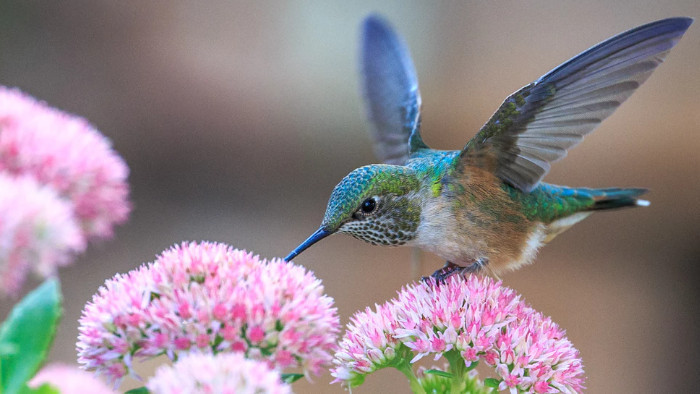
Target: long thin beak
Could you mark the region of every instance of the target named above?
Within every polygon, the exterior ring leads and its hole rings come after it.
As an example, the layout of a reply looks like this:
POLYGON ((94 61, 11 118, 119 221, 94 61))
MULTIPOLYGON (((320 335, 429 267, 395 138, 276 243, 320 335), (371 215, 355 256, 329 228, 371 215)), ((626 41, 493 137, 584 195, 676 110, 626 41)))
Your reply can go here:
POLYGON ((320 228, 309 237, 301 244, 288 255, 284 260, 286 261, 290 261, 309 247, 320 240, 332 234, 333 233, 322 228, 320 228))

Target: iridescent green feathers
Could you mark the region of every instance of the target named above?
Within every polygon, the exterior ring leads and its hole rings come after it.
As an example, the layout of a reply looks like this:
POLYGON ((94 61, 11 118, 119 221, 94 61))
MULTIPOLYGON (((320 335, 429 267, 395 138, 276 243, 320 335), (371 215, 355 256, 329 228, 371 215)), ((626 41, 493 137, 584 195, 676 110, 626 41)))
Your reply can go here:
MULTIPOLYGON (((353 171, 341 180, 332 192, 322 224, 322 227, 328 230, 335 231, 343 224, 351 220, 356 213, 360 210, 362 202, 371 197, 394 196, 402 196, 412 191, 418 191, 420 185, 414 171, 402 166, 380 164, 361 167, 353 171)), ((383 202, 377 200, 378 204, 383 202)))
POLYGON ((528 220, 539 221, 547 224, 579 212, 621 208, 631 206, 648 205, 648 201, 636 199, 648 190, 640 188, 609 188, 605 189, 571 188, 542 183, 530 193, 523 193, 508 185, 503 186, 513 200, 521 204, 521 211, 528 220))

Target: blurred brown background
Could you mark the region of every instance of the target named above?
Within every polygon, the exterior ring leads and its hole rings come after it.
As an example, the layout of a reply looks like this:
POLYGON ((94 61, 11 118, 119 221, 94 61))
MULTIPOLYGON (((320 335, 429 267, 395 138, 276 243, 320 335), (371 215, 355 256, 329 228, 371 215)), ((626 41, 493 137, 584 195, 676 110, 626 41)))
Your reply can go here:
MULTIPOLYGON (((0 84, 18 87, 58 108, 84 116, 109 137, 130 166, 134 213, 113 240, 95 245, 72 266, 61 271, 67 311, 50 358, 74 363, 77 321, 83 306, 106 278, 152 260, 157 253, 182 240, 222 241, 269 257, 283 256, 319 226, 331 188, 350 170, 374 161, 358 92, 357 54, 359 22, 373 10, 384 14, 407 39, 418 71, 424 102, 423 137, 434 148, 458 149, 476 132, 508 94, 593 44, 637 25, 668 16, 700 16, 698 0, 557 2, 534 0, 444 4, 395 1, 376 5, 369 2, 192 2, 88 1, 46 2, 3 1, 0 5, 0 84)), ((692 392, 700 384, 698 294, 700 247, 700 21, 695 24, 654 75, 628 102, 549 173, 545 181, 576 186, 649 186, 651 207, 596 215, 575 227, 542 250, 535 264, 502 278, 531 304, 563 326, 584 359, 589 392, 692 392)), ((411 250, 373 247, 342 235, 320 243, 296 259, 322 278, 328 294, 335 298, 344 324, 354 311, 387 299, 412 278, 410 267, 411 250)), ((391 370, 372 375, 356 393, 408 392, 408 385, 398 372, 391 370)), ((293 386, 296 392, 341 392, 328 375, 293 386)), ((443 263, 433 255, 425 255, 421 274, 430 273, 443 263)), ((5 317, 10 305, 1 305, 0 316, 5 317)), ((121 390, 137 384, 127 379, 121 390)))

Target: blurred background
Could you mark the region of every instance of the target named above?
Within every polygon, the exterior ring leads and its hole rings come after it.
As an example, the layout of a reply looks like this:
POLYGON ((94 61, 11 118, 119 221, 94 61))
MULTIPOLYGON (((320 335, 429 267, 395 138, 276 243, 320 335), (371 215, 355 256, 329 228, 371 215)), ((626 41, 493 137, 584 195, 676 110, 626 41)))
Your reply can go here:
MULTIPOLYGON (((423 92, 423 138, 434 149, 460 149, 492 114, 506 96, 589 46, 637 25, 670 16, 700 16, 698 0, 560 2, 533 0, 474 2, 337 2, 132 1, 0 2, 0 84, 17 87, 55 107, 84 116, 106 135, 129 164, 134 209, 129 223, 117 229, 115 239, 94 245, 73 265, 60 271, 67 309, 50 359, 74 363, 77 322, 84 304, 107 278, 151 260, 167 247, 184 240, 220 241, 270 257, 284 256, 317 228, 332 188, 349 170, 375 161, 359 97, 357 53, 360 20, 370 12, 379 11, 392 22, 411 48, 423 92)), ((503 277, 504 283, 520 292, 528 302, 560 324, 583 356, 589 393, 632 392, 694 392, 700 384, 698 286, 700 255, 700 29, 697 21, 648 82, 593 134, 551 170, 546 182, 578 186, 640 186, 650 188, 651 207, 596 215, 574 227, 541 250, 535 264, 503 277)), ((321 242, 296 259, 323 280, 327 293, 335 298, 343 324, 357 310, 390 299, 401 286, 413 280, 410 248, 377 248, 343 235, 321 242)), ((408 392, 408 385, 398 371, 386 370, 369 377, 356 393, 408 392)), ((342 392, 327 375, 293 385, 296 392, 342 392)), ((444 262, 425 253, 420 274, 429 274, 444 262)), ((6 317, 11 303, 2 301, 0 319, 6 317)), ((127 378, 121 390, 139 385, 127 378)))

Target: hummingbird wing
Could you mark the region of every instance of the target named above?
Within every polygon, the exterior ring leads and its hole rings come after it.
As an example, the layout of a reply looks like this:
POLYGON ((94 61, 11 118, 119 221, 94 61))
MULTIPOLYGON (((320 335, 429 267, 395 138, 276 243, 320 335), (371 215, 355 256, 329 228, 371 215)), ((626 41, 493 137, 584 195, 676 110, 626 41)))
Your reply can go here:
POLYGON ((592 131, 641 85, 664 59, 668 52, 679 40, 693 20, 689 18, 670 18, 643 25, 613 37, 574 57, 508 97, 497 111, 460 153, 459 164, 486 167, 494 170, 501 179, 523 191, 528 192, 535 188, 550 168, 550 163, 559 160, 567 154, 567 150, 581 142, 584 136, 592 131))
POLYGON ((384 19, 375 15, 370 15, 365 20, 362 27, 361 52, 361 84, 367 112, 371 124, 370 131, 378 158, 388 164, 404 165, 411 152, 421 148, 427 148, 419 136, 421 98, 419 93, 417 77, 409 52, 401 39, 384 19))

